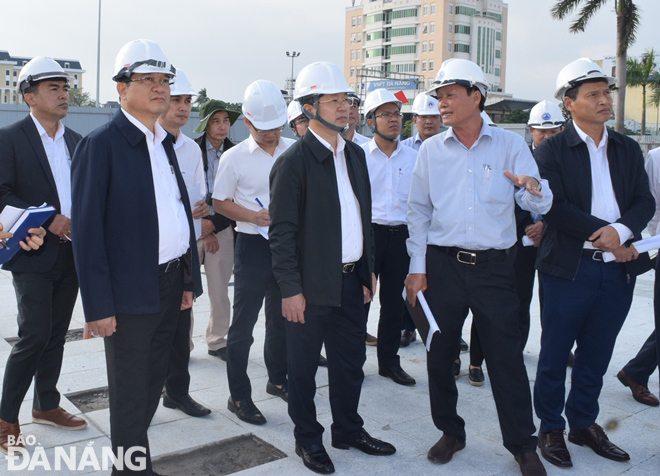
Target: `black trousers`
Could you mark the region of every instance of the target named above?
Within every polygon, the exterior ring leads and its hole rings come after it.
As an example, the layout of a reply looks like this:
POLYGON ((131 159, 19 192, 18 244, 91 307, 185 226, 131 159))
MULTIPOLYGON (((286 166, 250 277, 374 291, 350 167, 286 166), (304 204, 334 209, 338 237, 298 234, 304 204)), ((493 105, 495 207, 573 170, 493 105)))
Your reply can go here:
POLYGON ((520 348, 520 333, 517 325, 518 305, 512 264, 504 251, 492 251, 484 262, 473 265, 457 262, 456 253, 449 254, 438 247, 427 246, 427 272, 428 288, 425 295, 442 333, 435 335, 427 359, 432 418, 436 427, 445 433, 465 440, 465 422, 457 413, 458 392, 452 371, 452 363, 459 350, 460 337, 467 310, 471 310, 480 338, 487 365, 505 447, 514 455, 525 449, 534 449, 537 441, 535 437, 529 383, 520 348))
MULTIPOLYGON (((170 355, 180 317, 180 308, 183 292, 183 267, 160 274, 160 312, 152 314, 118 314, 116 332, 111 336, 104 339, 108 378, 110 407, 111 441, 113 450, 117 456, 121 447, 125 453, 131 447, 144 447, 146 452, 147 468, 143 471, 132 471, 125 466, 123 470, 113 469, 113 475, 140 474, 151 475, 151 462, 147 430, 156 411, 168 370, 170 355)), ((136 451, 134 458, 146 457, 144 451, 136 451)))
POLYGON ((266 331, 264 347, 264 358, 270 382, 276 385, 287 385, 287 365, 285 320, 282 315, 281 293, 273 274, 269 244, 267 240, 260 235, 238 233, 235 246, 233 319, 227 335, 227 374, 230 393, 234 401, 251 399, 251 386, 247 371, 250 349, 254 341, 253 330, 265 298, 265 309, 266 331))
POLYGON ((318 356, 324 342, 328 362, 329 398, 333 420, 331 430, 333 442, 345 442, 356 438, 363 426, 363 421, 358 412, 358 407, 364 375, 362 367, 366 359, 366 315, 364 311, 364 296, 357 272, 343 274, 341 307, 321 306, 306 303, 304 324, 286 322, 289 389, 288 412, 295 426, 294 431, 296 442, 303 447, 322 443, 323 426, 317 421, 314 400, 316 389, 315 375, 318 368, 318 356))
MULTIPOLYGON (((397 367, 401 364, 398 352, 400 344, 405 305, 402 296, 402 292, 409 267, 410 260, 406 247, 406 241, 409 235, 406 226, 387 226, 372 224, 375 244, 375 259, 374 272, 380 283, 379 291, 380 307, 380 314, 377 337, 378 338, 377 353, 379 367, 386 368, 397 367)), ((365 308, 368 315, 370 303, 365 308)))
POLYGON ((44 273, 13 272, 12 276, 17 300, 18 310, 17 318, 19 340, 12 349, 6 364, 2 392, 2 401, 0 405, 0 419, 12 423, 17 421, 21 404, 34 377, 34 395, 33 408, 44 412, 59 407, 60 395, 56 387, 61 369, 65 339, 78 293, 78 282, 75 269, 71 243, 66 241, 60 245, 57 259, 52 269, 44 273))
POLYGON ((181 311, 170 356, 168 372, 165 387, 167 394, 175 399, 189 394, 190 378, 190 374, 188 368, 191 350, 190 345, 190 333, 192 308, 181 311))

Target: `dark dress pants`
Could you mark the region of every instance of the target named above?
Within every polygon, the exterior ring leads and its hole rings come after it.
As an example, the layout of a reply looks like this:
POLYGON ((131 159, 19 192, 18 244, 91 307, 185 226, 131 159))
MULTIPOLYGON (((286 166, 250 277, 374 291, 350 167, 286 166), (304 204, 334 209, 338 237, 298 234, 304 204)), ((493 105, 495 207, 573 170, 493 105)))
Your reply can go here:
POLYGON ((603 382, 603 376, 608 368, 617 336, 624 322, 631 305, 635 281, 634 276, 628 281, 625 265, 618 263, 606 263, 582 256, 576 277, 573 281, 560 278, 544 273, 539 273, 544 299, 542 314, 541 347, 534 390, 534 404, 537 416, 541 421, 540 431, 564 430, 566 424, 562 414, 565 405, 565 413, 570 429, 577 430, 585 429, 595 422, 599 412, 598 400, 603 382), (565 401, 566 362, 574 343, 577 344, 571 376, 571 389, 565 401))
POLYGON ((159 312, 152 314, 116 314, 116 331, 112 336, 104 338, 109 389, 111 437, 112 448, 116 455, 127 452, 129 448, 140 447, 145 449, 133 453, 133 464, 138 465, 137 459, 146 457, 146 469, 139 471, 132 470, 126 466, 121 470, 114 468, 112 475, 140 474, 151 475, 151 462, 147 430, 156 411, 168 370, 170 354, 180 318, 180 308, 183 292, 183 268, 179 267, 166 273, 161 273, 159 280, 160 308, 159 312))
POLYGON ((525 449, 535 449, 536 441, 529 384, 520 346, 520 335, 517 323, 518 315, 518 304, 513 266, 505 251, 490 251, 487 261, 473 265, 459 263, 456 258, 456 253, 450 254, 436 246, 427 246, 427 289, 425 296, 442 333, 434 335, 427 361, 432 418, 436 427, 445 433, 465 440, 465 421, 457 413, 458 392, 452 371, 452 364, 459 350, 461 332, 468 310, 471 310, 481 341, 498 415, 504 446, 514 455, 525 449))
POLYGON ((333 442, 347 442, 357 437, 363 426, 363 420, 357 412, 364 375, 362 367, 366 359, 366 315, 364 311, 364 297, 361 283, 356 272, 343 274, 341 307, 321 306, 307 303, 304 315, 304 324, 286 322, 287 342, 287 352, 289 367, 289 389, 288 412, 295 426, 294 433, 296 443, 304 447, 322 443, 323 426, 317 421, 314 400, 316 389, 315 375, 318 368, 318 356, 324 342, 328 362, 329 398, 333 420, 331 432, 333 442))
POLYGON ((50 271, 42 273, 12 272, 18 308, 17 322, 19 340, 12 349, 6 364, 0 409, 0 419, 12 423, 17 421, 21 404, 34 376, 35 383, 33 408, 44 412, 59 407, 60 395, 56 387, 59 378, 62 362, 66 333, 68 329, 78 293, 78 283, 70 241, 60 244, 56 262, 50 271))
POLYGON ((654 330, 645 342, 635 357, 626 364, 623 369, 626 375, 637 384, 648 388, 648 382, 650 375, 654 372, 658 365, 658 358, 656 336, 656 330, 654 330))
MULTIPOLYGON (((377 351, 378 364, 380 368, 391 368, 400 366, 400 360, 398 353, 401 337, 401 329, 405 305, 402 295, 405 280, 408 273, 410 259, 407 252, 406 243, 408 233, 406 225, 393 227, 372 224, 375 244, 375 257, 374 272, 380 283, 379 291, 380 313, 377 338, 378 338, 377 351)), ((367 314, 369 310, 369 304, 367 304, 367 314)))
POLYGON ((238 233, 235 246, 233 319, 227 335, 227 374, 230 393, 234 401, 251 400, 251 386, 247 371, 250 349, 254 341, 253 331, 265 297, 265 317, 266 325, 264 349, 264 358, 270 382, 276 385, 287 386, 287 365, 285 321, 282 315, 281 294, 272 271, 271 255, 268 241, 260 235, 238 233))
POLYGON ((167 393, 170 397, 177 398, 189 395, 190 375, 188 368, 191 350, 190 345, 190 333, 192 308, 181 311, 174 339, 169 362, 169 367, 165 387, 167 393))

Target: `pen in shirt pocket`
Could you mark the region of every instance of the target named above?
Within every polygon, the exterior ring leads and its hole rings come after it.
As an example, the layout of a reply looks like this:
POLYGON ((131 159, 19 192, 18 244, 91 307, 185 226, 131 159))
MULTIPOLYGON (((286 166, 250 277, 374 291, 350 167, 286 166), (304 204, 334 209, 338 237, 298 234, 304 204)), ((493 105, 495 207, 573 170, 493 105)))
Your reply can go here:
POLYGON ((490 176, 491 166, 487 164, 483 164, 483 166, 485 173, 486 179, 489 180, 490 176))

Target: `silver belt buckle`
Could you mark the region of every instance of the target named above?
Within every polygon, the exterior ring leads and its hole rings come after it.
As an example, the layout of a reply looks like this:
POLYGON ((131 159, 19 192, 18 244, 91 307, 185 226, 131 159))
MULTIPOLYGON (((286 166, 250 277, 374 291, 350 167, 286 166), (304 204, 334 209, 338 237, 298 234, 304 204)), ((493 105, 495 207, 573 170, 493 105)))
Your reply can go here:
POLYGON ((342 264, 342 272, 345 273, 350 273, 354 271, 355 267, 355 262, 351 262, 353 263, 348 263, 342 264))
POLYGON ((456 255, 456 257, 457 261, 463 264, 475 265, 477 261, 477 255, 478 254, 465 251, 458 251, 456 255))
POLYGON ((601 250, 595 250, 592 256, 592 259, 595 261, 604 261, 603 256, 603 251, 601 250))
POLYGON ((165 273, 169 272, 170 268, 170 266, 172 266, 174 270, 174 266, 178 266, 180 259, 179 257, 168 262, 165 271, 165 273))

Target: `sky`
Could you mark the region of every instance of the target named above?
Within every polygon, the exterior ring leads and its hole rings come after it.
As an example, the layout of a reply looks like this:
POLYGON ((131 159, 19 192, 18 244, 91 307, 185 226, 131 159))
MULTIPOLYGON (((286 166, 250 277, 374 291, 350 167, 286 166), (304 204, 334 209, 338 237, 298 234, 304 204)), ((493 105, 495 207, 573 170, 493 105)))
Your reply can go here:
MULTIPOLYGON (((123 44, 140 37, 158 42, 174 66, 184 70, 196 90, 206 87, 209 97, 235 102, 242 101, 243 92, 248 84, 257 79, 268 79, 284 89, 286 79, 291 73, 291 59, 286 56, 286 51, 298 51, 302 54, 294 61, 294 75, 305 65, 315 61, 330 61, 343 66, 345 7, 351 4, 349 0, 169 0, 124 2, 103 0, 101 28, 100 98, 102 103, 116 99, 115 85, 112 80, 115 56, 123 44)), ((550 9, 556 0, 509 0, 508 46, 506 80, 506 91, 518 98, 537 100, 552 99, 556 75, 565 64, 584 55, 596 59, 615 54, 615 27, 614 0, 610 0, 591 20, 585 33, 569 34, 570 20, 558 21, 551 18, 550 9)), ((16 56, 46 56, 79 60, 85 70, 83 89, 94 99, 96 95, 96 68, 98 0, 69 0, 63 3, 44 0, 33 0, 26 9, 19 1, 2 1, 3 28, 0 34, 0 48, 16 56)), ((652 46, 660 51, 660 36, 653 32, 660 14, 660 3, 656 0, 635 0, 642 11, 640 28, 629 54, 639 55, 652 46)))

